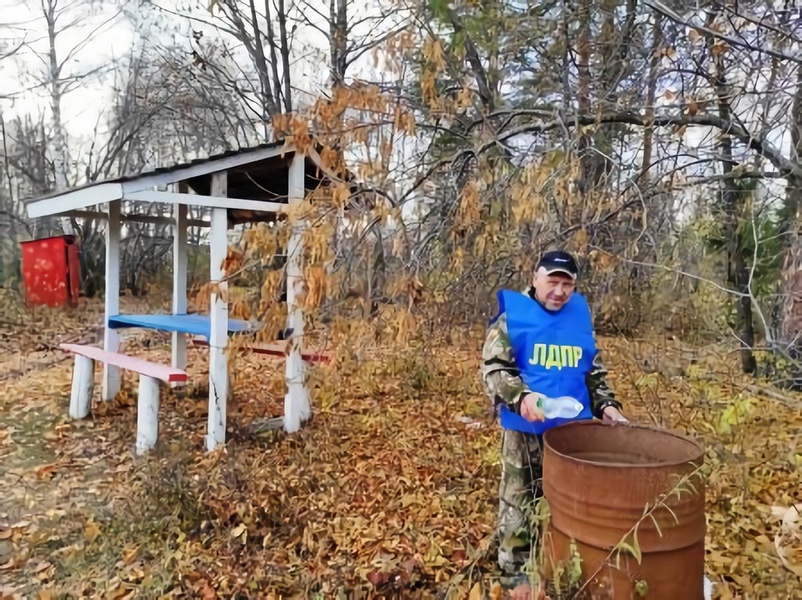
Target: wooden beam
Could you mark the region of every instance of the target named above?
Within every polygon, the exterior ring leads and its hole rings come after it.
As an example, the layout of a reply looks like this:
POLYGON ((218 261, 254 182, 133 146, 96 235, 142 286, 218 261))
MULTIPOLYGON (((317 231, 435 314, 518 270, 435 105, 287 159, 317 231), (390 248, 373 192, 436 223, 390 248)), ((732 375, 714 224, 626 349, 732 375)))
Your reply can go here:
MULTIPOLYGON (((121 204, 119 200, 109 202, 108 222, 106 228, 105 294, 104 327, 104 340, 103 349, 109 352, 117 352, 119 348, 119 335, 118 331, 109 327, 109 317, 119 315, 120 283, 120 246, 121 220, 120 216, 121 204)), ((116 396, 120 389, 121 380, 119 367, 104 362, 102 384, 102 400, 110 401, 116 396)))
MULTIPOLYGON (((138 222, 165 225, 174 225, 176 220, 170 217, 136 214, 125 214, 121 215, 121 222, 138 222)), ((76 211, 65 212, 63 216, 74 218, 92 219, 102 221, 108 220, 108 216, 106 213, 94 211, 76 211)), ((210 221, 195 219, 187 219, 187 226, 192 227, 200 227, 207 228, 211 226, 210 221)))
POLYGON ((239 209, 270 213, 279 213, 289 205, 274 202, 244 199, 229 198, 215 194, 208 196, 184 193, 163 192, 151 190, 125 193, 124 199, 130 201, 156 203, 181 204, 214 208, 239 209))
MULTIPOLYGON (((173 206, 175 218, 173 244, 173 278, 172 313, 176 315, 182 315, 187 313, 187 268, 188 264, 187 243, 187 205, 177 204, 173 206)), ((174 368, 185 369, 186 361, 187 335, 182 333, 172 332, 172 356, 171 363, 174 368)))
POLYGON ((176 169, 171 171, 142 176, 122 183, 125 196, 132 192, 136 192, 149 189, 158 186, 174 183, 205 175, 221 173, 233 168, 267 159, 295 152, 294 146, 289 143, 276 143, 276 145, 256 150, 248 151, 223 158, 211 160, 183 168, 176 169))
MULTIPOLYGON (((159 217, 147 215, 123 215, 122 222, 136 222, 156 224, 175 225, 176 223, 175 219, 168 217, 159 217)), ((211 222, 202 220, 192 219, 192 220, 186 218, 185 223, 187 227, 201 227, 208 228, 211 226, 211 222)), ((181 206, 186 210, 186 205, 176 205, 181 206)))
POLYGON ((123 186, 118 183, 103 183, 89 186, 46 198, 32 200, 25 204, 28 217, 35 218, 62 214, 69 211, 106 203, 121 199, 123 194, 123 186))
MULTIPOLYGON (((103 212, 96 211, 82 210, 71 210, 62 214, 66 217, 74 218, 93 219, 97 220, 104 221, 108 220, 108 214, 103 212)), ((124 219, 125 217, 121 217, 124 219)))
MULTIPOLYGON (((210 250, 210 282, 213 288, 218 288, 211 293, 210 308, 210 321, 209 392, 206 446, 208 451, 212 451, 225 443, 226 429, 226 412, 229 384, 227 357, 228 329, 227 283, 225 279, 224 263, 227 256, 227 212, 225 208, 214 208, 212 212, 211 230, 209 238, 210 250)), ((224 197, 227 192, 227 173, 224 171, 213 175, 212 184, 212 193, 216 196, 224 197)))
MULTIPOLYGON (((297 220, 293 217, 287 251, 286 275, 287 293, 287 328, 293 330, 289 340, 289 353, 286 360, 285 371, 287 390, 284 406, 284 428, 287 433, 297 432, 303 423, 310 418, 311 412, 306 381, 305 365, 301 352, 301 343, 303 338, 304 316, 298 299, 303 292, 303 237, 306 226, 306 222, 297 220)), ((303 201, 305 195, 304 180, 305 174, 304 155, 296 153, 289 171, 288 192, 290 205, 297 205, 303 201)))

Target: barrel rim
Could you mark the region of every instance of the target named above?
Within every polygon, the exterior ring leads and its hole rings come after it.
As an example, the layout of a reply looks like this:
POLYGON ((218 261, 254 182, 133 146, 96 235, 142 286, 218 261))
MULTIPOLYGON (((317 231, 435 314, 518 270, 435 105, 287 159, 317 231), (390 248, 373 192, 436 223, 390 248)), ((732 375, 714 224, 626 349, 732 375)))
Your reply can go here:
POLYGON ((564 459, 577 463, 603 467, 626 467, 630 469, 653 469, 663 467, 675 467, 687 464, 693 464, 698 468, 704 464, 705 454, 705 447, 702 439, 696 436, 691 436, 665 429, 658 429, 651 426, 635 423, 606 423, 600 420, 595 419, 591 420, 575 421, 562 424, 546 431, 543 436, 544 455, 550 452, 564 459), (549 442, 549 434, 562 428, 583 427, 590 426, 613 427, 622 427, 634 429, 640 429, 671 436, 694 446, 699 450, 699 458, 636 464, 622 462, 601 462, 583 459, 556 450, 549 442), (697 459, 701 463, 696 465, 697 459))

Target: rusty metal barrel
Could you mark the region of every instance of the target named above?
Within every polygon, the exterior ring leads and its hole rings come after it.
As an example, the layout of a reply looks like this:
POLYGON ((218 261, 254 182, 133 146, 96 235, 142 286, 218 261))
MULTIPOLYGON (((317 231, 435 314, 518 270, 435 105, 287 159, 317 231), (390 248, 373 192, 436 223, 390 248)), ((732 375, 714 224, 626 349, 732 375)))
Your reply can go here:
POLYGON ((543 490, 550 509, 550 519, 545 528, 546 577, 570 570, 572 556, 580 558, 579 598, 674 600, 703 600, 706 521, 704 480, 700 471, 704 458, 704 449, 701 443, 679 434, 638 425, 583 421, 565 424, 544 433, 543 490))

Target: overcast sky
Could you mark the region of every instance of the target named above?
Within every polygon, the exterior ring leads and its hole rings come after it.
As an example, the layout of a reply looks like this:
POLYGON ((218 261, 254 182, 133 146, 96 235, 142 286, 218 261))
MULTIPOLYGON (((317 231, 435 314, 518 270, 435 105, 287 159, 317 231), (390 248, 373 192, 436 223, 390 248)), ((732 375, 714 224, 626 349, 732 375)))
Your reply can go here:
MULTIPOLYGON (((0 65, 0 88, 4 97, 12 96, 12 100, 4 99, 1 106, 6 117, 45 110, 49 102, 48 90, 41 87, 47 76, 47 57, 49 44, 46 25, 39 0, 0 0, 3 27, 0 34, 6 45, 6 51, 24 42, 23 48, 12 57, 3 59, 0 65)), ((112 18, 119 12, 115 6, 104 6, 95 11, 81 7, 87 3, 75 1, 61 3, 66 6, 56 25, 62 30, 57 38, 56 50, 63 59, 70 56, 63 69, 63 77, 78 76, 96 71, 127 52, 134 40, 134 33, 128 21, 123 17, 112 18)), ((79 89, 66 97, 62 109, 67 127, 75 134, 92 129, 108 98, 108 91, 104 83, 96 77, 87 77, 79 89)))

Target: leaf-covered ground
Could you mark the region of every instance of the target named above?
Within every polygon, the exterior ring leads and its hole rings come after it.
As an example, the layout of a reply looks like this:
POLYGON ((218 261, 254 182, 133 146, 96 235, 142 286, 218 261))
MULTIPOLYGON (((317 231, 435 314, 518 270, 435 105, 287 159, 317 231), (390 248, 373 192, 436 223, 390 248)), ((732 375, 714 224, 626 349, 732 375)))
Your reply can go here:
MULTIPOLYGON (((290 437, 278 431, 250 437, 243 428, 255 418, 282 414, 282 363, 262 356, 237 358, 234 399, 229 407, 229 443, 224 453, 204 453, 206 351, 190 350, 191 384, 187 390, 162 394, 160 447, 147 458, 134 457, 136 377, 126 373, 124 392, 112 403, 95 402, 91 418, 78 423, 67 418, 71 361, 52 348, 61 340, 97 342, 100 307, 94 305, 67 316, 47 311, 19 317, 21 326, 5 325, 0 335, 0 535, 0 597, 198 598, 421 597, 499 597, 492 549, 499 467, 498 426, 491 421, 479 381, 479 332, 450 347, 339 353, 337 362, 314 373, 316 416, 302 431, 290 437)), ((798 398, 739 376, 735 354, 714 345, 691 347, 663 339, 652 341, 602 338, 614 386, 634 419, 704 436, 711 473, 708 485, 707 572, 720 598, 799 598, 802 581, 781 564, 773 544, 779 523, 770 508, 802 502, 802 404, 798 398)), ((128 332, 127 351, 167 361, 170 351, 159 334, 128 332)))

